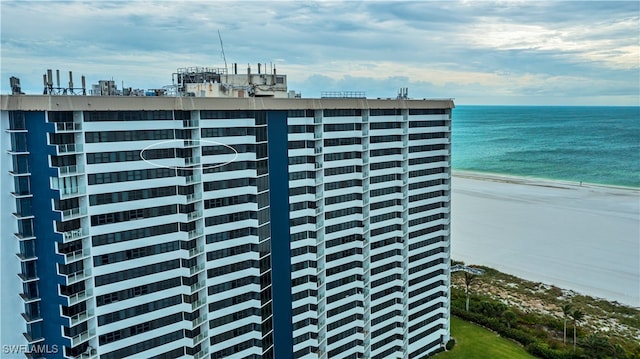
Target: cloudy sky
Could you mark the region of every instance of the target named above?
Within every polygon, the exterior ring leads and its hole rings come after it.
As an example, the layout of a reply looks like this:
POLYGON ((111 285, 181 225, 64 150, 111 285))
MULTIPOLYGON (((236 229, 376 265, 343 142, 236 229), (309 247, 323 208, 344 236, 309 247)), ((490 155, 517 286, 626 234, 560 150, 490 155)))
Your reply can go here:
POLYGON ((249 62, 256 71, 258 62, 276 65, 278 73, 287 74, 289 88, 302 93, 303 97, 319 97, 321 91, 365 91, 368 97, 395 97, 400 87, 408 87, 410 98, 455 98, 457 104, 640 105, 640 2, 579 1, 361 1, 111 1, 17 1, 1 0, 0 4, 1 28, 1 94, 8 94, 10 76, 18 76, 26 93, 42 93, 42 75, 48 68, 61 70, 62 82, 68 81, 67 72, 72 69, 77 85, 81 74, 86 75, 88 84, 104 79, 114 79, 119 86, 148 89, 171 84, 171 75, 179 67, 200 66, 225 67, 217 31, 222 35, 227 63, 239 63, 239 71, 245 71, 249 62))

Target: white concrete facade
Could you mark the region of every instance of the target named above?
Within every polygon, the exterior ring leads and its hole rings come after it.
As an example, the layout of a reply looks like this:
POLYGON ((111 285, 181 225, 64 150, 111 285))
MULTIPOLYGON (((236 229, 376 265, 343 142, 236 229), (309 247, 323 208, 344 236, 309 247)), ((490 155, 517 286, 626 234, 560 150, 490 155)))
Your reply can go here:
POLYGON ((353 358, 421 357, 443 345, 449 337, 449 237, 451 101, 414 100, 268 99, 187 100, 179 103, 169 98, 133 99, 48 96, 4 96, 0 99, 4 158, 2 164, 2 344, 58 345, 64 357, 108 358, 131 357, 238 357, 353 358), (272 231, 278 217, 288 223, 289 264, 272 261, 272 231), (22 188, 32 198, 21 212, 16 201, 16 175, 47 182, 50 188, 22 188), (273 186, 287 175, 289 213, 276 213, 270 209, 279 194, 273 186), (10 315, 36 325, 19 329, 25 336, 11 335, 5 325, 5 302, 10 315), (28 166, 48 162, 47 169, 14 169, 15 156, 28 156, 28 166), (278 306, 286 296, 271 282, 288 280, 289 312, 278 306), (38 276, 20 279, 21 261, 34 263, 38 276), (269 132, 283 119, 288 130, 282 143, 269 132), (22 236, 17 223, 23 219, 36 227, 33 237, 22 236), (37 282, 38 291, 25 294, 20 282, 37 282), (289 279, 271 277, 276 268, 287 268, 289 279), (279 158, 270 152, 285 146, 288 158, 279 158), (25 137, 26 153, 14 147, 25 137), (291 325, 291 332, 282 333, 283 321, 291 325), (286 162, 285 172, 278 172, 277 162, 286 162), (58 291, 42 293, 53 284, 58 291), (20 245, 32 245, 36 249, 27 251, 20 245))

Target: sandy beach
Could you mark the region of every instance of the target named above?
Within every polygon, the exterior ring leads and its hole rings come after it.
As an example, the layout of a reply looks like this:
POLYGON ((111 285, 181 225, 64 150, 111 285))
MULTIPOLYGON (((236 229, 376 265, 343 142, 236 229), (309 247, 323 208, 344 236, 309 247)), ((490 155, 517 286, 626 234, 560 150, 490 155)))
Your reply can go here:
POLYGON ((463 172, 454 172, 452 180, 452 258, 470 264, 485 265, 525 279, 554 285, 588 295, 618 302, 635 307, 640 307, 640 190, 556 181, 550 181, 463 172))

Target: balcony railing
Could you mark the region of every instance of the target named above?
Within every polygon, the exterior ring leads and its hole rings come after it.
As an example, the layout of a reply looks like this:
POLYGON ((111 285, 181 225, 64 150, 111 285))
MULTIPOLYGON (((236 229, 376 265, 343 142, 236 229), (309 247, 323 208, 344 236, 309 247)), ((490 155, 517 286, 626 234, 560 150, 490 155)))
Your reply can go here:
POLYGON ((81 144, 62 144, 56 146, 57 152, 57 154, 66 154, 71 153, 82 152, 83 150, 83 145, 81 144))
POLYGON ((203 264, 199 264, 190 268, 190 275, 193 275, 203 270, 204 269, 204 265, 203 264))
POLYGON ((78 314, 74 316, 70 317, 71 326, 74 326, 86 320, 92 316, 93 316, 93 312, 89 311, 85 311, 83 312, 78 314))
POLYGON ((186 177, 186 184, 191 184, 200 181, 201 177, 200 175, 194 174, 196 175, 191 175, 186 177))
POLYGON ((190 194, 186 195, 187 202, 191 202, 196 201, 201 199, 201 195, 198 193, 192 193, 194 194, 190 194))
POLYGON ((196 292, 201 289, 204 288, 205 284, 205 281, 201 281, 196 283, 192 285, 191 284, 190 290, 191 288, 191 292, 196 292))
POLYGON ((82 186, 78 186, 80 187, 66 188, 68 187, 61 188, 59 189, 60 193, 60 198, 63 199, 68 199, 68 198, 80 196, 86 194, 86 187, 82 186))
POLYGON ((82 165, 72 165, 68 166, 58 167, 58 172, 59 176, 66 176, 71 175, 80 174, 84 172, 84 166, 82 165))
POLYGON ((202 235, 203 231, 200 229, 196 229, 188 232, 188 237, 190 240, 195 238, 201 235, 202 235))
POLYGON ((66 242, 77 239, 87 236, 87 234, 81 227, 77 229, 65 232, 62 232, 63 237, 63 241, 66 242))
POLYGON ((77 293, 68 297, 69 306, 71 306, 76 304, 92 296, 92 291, 91 289, 87 289, 87 290, 77 293))
POLYGON ((192 166, 200 164, 200 157, 195 156, 193 157, 189 157, 185 158, 185 166, 192 166))
POLYGON ((192 321, 192 325, 194 328, 204 322, 207 319, 203 316, 201 316, 192 321))
POLYGON ((87 340, 95 335, 95 331, 93 330, 89 330, 84 332, 83 332, 76 336, 71 338, 72 346, 73 347, 77 346, 83 342, 87 341, 87 340))
POLYGON ((202 217, 202 212, 200 211, 194 211, 189 213, 188 213, 187 217, 188 221, 191 221, 199 218, 202 217))
POLYGON ((69 253, 65 254, 65 264, 68 264, 75 261, 85 258, 89 256, 89 250, 87 249, 82 249, 69 253))
POLYGON ((87 209, 83 207, 78 207, 80 208, 74 208, 61 211, 61 216, 63 221, 65 221, 79 217, 85 216, 87 213, 87 209))
POLYGON ((203 248, 196 247, 191 249, 190 248, 188 255, 189 257, 193 257, 204 252, 203 248))
POLYGON ((91 277, 91 270, 87 268, 86 269, 67 275, 66 274, 67 280, 67 285, 70 285, 77 282, 88 278, 91 277))
POLYGON ((80 123, 66 122, 59 122, 61 123, 56 123, 56 131, 59 132, 79 131, 82 130, 82 124, 80 123))
POLYGON ((200 348, 202 349, 194 355, 194 359, 201 359, 207 357, 208 353, 208 346, 204 346, 200 348))
POLYGON ((194 346, 198 343, 203 340, 207 337, 207 334, 205 333, 200 333, 200 334, 196 336, 193 340, 193 344, 194 346))
POLYGON ((183 120, 183 126, 188 128, 193 127, 198 127, 199 125, 199 121, 197 120, 183 120))
POLYGON ((198 308, 206 303, 206 298, 202 298, 196 301, 197 302, 192 303, 192 310, 194 310, 198 308))

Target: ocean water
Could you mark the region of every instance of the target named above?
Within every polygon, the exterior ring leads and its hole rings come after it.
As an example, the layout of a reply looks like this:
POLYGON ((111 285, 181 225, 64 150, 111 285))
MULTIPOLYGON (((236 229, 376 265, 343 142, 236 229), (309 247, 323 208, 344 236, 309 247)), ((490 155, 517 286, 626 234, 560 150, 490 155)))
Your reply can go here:
POLYGON ((453 110, 452 139, 452 170, 465 170, 506 175, 620 186, 640 187, 640 107, 498 106, 458 106, 453 110))

